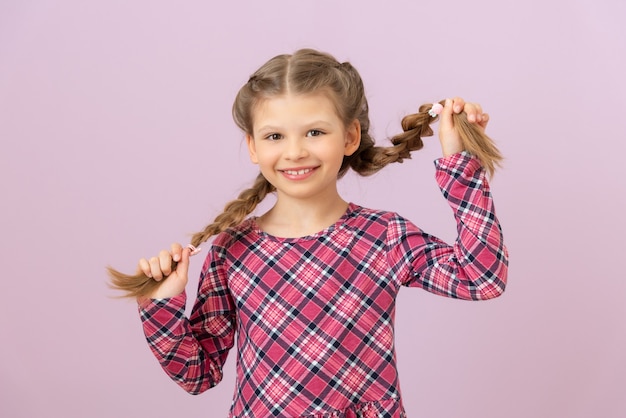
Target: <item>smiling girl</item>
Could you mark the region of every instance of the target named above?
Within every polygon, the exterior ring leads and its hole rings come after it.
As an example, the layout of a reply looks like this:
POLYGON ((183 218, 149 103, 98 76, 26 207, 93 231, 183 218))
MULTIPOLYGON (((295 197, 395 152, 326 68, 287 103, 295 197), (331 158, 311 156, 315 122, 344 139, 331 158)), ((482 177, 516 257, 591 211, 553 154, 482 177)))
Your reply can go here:
POLYGON ((149 347, 170 377, 191 394, 198 394, 216 385, 222 378, 222 367, 231 348, 237 344, 236 388, 229 417, 341 418, 346 417, 406 417, 400 394, 394 342, 395 299, 401 286, 418 287, 443 296, 472 300, 490 299, 501 295, 506 285, 508 259, 485 173, 491 173, 502 157, 484 131, 489 117, 480 107, 457 98, 424 107, 402 121, 404 132, 391 139, 391 147, 376 146, 369 134, 368 107, 361 78, 349 62, 339 63, 332 56, 309 49, 273 58, 256 71, 238 93, 233 108, 234 120, 244 133, 251 161, 259 165, 260 173, 253 187, 241 193, 205 230, 194 235, 188 248, 175 243, 157 256, 139 261, 139 273, 129 276, 110 269, 113 286, 136 298, 149 347), (422 138, 433 134, 428 124, 438 119, 443 157, 436 161, 436 179, 457 220, 458 238, 452 246, 430 235, 396 213, 364 208, 341 198, 336 181, 350 168, 362 175, 373 174, 391 162, 401 162, 423 146, 422 138), (201 272, 197 298, 189 319, 184 315, 189 257, 198 251, 194 247, 214 236, 201 272), (260 217, 249 216, 268 193, 276 193, 275 205, 260 217))

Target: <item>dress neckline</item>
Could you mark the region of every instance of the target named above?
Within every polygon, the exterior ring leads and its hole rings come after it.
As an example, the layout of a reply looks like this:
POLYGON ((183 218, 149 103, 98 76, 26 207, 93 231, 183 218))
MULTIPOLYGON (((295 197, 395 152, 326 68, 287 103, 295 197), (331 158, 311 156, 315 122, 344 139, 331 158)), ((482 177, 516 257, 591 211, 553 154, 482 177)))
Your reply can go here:
POLYGON ((281 237, 270 234, 262 230, 257 223, 258 216, 251 217, 250 220, 253 231, 259 236, 269 240, 284 243, 293 243, 302 241, 306 241, 318 239, 318 238, 331 235, 334 231, 338 230, 359 206, 351 202, 349 202, 346 210, 338 220, 329 226, 315 233, 299 237, 281 237))

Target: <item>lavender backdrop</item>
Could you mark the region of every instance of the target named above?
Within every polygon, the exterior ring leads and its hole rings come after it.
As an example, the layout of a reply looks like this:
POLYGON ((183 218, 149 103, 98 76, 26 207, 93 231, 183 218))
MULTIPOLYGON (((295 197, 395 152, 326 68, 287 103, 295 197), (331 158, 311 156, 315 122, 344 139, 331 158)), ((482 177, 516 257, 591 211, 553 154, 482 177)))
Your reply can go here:
MULTIPOLYGON (((134 303, 110 298, 103 266, 134 270, 138 257, 150 255, 204 226, 256 174, 229 114, 234 95, 252 71, 271 56, 304 47, 319 48, 351 62, 362 72, 370 100, 374 132, 381 142, 399 130, 399 119, 422 103, 457 95, 482 103, 493 119, 488 129, 507 157, 506 166, 491 183, 511 256, 510 285, 503 298, 487 303, 458 302, 405 288, 399 297, 397 339, 403 391, 409 417, 518 418, 526 417, 619 418, 626 416, 626 323, 624 257, 626 186, 622 174, 625 149, 625 99, 626 3, 620 0, 538 1, 475 0, 423 1, 156 1, 0 0, 0 126, 2 301, 0 305, 0 417, 225 417, 234 388, 232 354, 222 384, 197 398, 187 395, 165 376, 145 345, 134 303)), ((434 182, 432 160, 441 153, 435 139, 410 162, 388 168, 373 178, 346 177, 341 186, 346 198, 366 206, 399 211, 428 231, 451 241, 455 235, 454 221, 434 182)), ((202 259, 194 259, 192 276, 198 273, 202 259)))

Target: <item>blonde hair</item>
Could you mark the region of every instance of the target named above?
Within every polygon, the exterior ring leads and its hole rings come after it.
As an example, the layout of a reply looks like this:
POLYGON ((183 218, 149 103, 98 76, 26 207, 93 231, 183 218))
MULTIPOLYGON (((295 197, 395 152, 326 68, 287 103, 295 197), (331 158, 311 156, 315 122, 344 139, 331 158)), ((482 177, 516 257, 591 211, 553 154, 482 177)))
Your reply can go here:
MULTIPOLYGON (((377 146, 369 133, 369 110, 362 80, 356 69, 348 62, 340 63, 331 55, 310 49, 301 49, 290 55, 280 55, 271 59, 256 71, 239 91, 234 102, 232 112, 234 121, 241 130, 251 135, 253 131, 253 112, 259 102, 277 95, 326 92, 335 105, 337 113, 347 127, 355 119, 359 121, 361 129, 360 147, 351 155, 345 157, 337 177, 343 176, 349 168, 364 176, 373 174, 389 164, 411 158, 411 152, 423 148, 422 138, 433 135, 430 124, 438 119, 429 115, 432 104, 421 105, 417 113, 405 116, 401 123, 403 132, 391 138, 392 146, 377 146)), ((226 205, 223 212, 201 231, 192 236, 191 244, 197 246, 215 235, 241 223, 274 188, 260 173, 252 186, 226 205)), ((477 157, 489 174, 493 175, 496 166, 501 164, 502 157, 492 140, 480 129, 468 121, 464 112, 453 115, 454 123, 461 137, 465 150, 477 157)), ((112 287, 125 292, 125 296, 133 297, 147 295, 160 284, 143 274, 127 275, 108 267, 112 287)))

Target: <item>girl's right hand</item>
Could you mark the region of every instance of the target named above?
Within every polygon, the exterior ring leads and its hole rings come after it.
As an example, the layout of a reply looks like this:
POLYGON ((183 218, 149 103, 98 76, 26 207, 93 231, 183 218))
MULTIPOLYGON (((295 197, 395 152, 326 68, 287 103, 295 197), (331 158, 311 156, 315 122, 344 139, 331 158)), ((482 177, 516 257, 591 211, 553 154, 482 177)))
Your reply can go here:
POLYGON ((138 270, 161 284, 150 294, 146 295, 144 298, 156 299, 173 297, 182 293, 185 289, 188 279, 189 258, 192 250, 186 247, 184 248, 178 243, 173 243, 170 251, 162 250, 157 257, 153 257, 149 259, 143 258, 139 261, 138 270), (173 262, 177 263, 174 269, 173 262))

